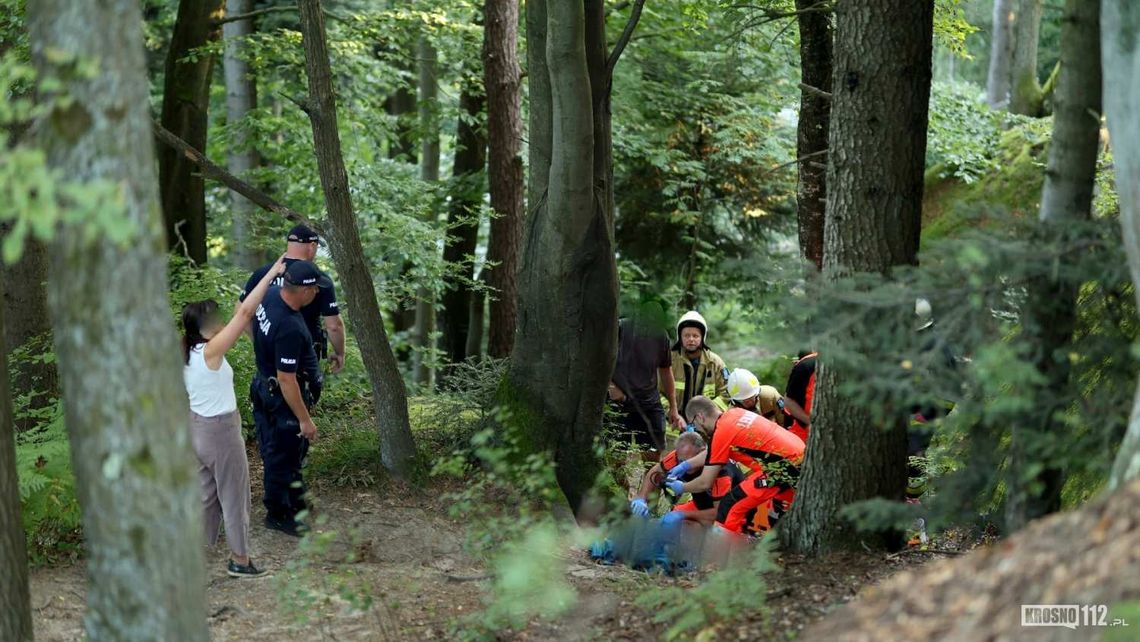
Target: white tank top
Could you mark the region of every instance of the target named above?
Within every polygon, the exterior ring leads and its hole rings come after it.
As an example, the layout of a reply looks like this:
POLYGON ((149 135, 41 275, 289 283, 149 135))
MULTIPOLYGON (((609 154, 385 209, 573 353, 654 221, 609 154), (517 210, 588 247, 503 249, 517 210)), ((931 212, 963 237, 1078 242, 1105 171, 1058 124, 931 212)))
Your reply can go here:
POLYGON ((203 350, 205 344, 200 344, 190 349, 189 362, 184 367, 184 381, 189 397, 190 409, 198 415, 206 417, 214 417, 227 414, 238 409, 233 382, 233 370, 224 357, 218 370, 211 370, 205 362, 203 350))

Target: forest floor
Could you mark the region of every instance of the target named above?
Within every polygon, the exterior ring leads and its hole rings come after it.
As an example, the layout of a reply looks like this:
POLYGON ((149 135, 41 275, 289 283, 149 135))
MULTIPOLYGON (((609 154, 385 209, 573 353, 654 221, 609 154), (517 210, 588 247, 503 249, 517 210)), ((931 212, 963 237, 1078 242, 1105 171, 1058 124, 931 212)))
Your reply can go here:
MULTIPOLYGON (((305 542, 263 528, 259 502, 260 463, 255 453, 250 456, 255 502, 251 526, 251 544, 255 561, 273 572, 265 578, 236 580, 225 575, 226 545, 208 552, 208 616, 212 640, 358 640, 453 639, 487 603, 492 585, 484 564, 465 551, 462 526, 448 518, 443 488, 386 483, 380 488, 313 487, 319 510, 328 520, 305 542), (370 599, 364 607, 353 600, 362 595, 370 599)), ((715 624, 715 639, 787 640, 856 596, 859 591, 905 569, 924 563, 936 555, 905 550, 903 554, 846 553, 817 558, 777 553, 780 570, 767 579, 768 620, 759 611, 715 624)), ((654 622, 654 614, 634 604, 638 596, 656 586, 675 584, 690 586, 700 581, 700 575, 674 579, 652 576, 620 566, 600 566, 593 563, 583 549, 562 552, 567 579, 580 595, 573 610, 557 620, 535 620, 520 631, 499 632, 498 640, 660 640, 668 626, 654 622)), ((82 618, 85 606, 85 565, 81 562, 33 570, 31 581, 36 639, 42 642, 82 640, 82 618)))

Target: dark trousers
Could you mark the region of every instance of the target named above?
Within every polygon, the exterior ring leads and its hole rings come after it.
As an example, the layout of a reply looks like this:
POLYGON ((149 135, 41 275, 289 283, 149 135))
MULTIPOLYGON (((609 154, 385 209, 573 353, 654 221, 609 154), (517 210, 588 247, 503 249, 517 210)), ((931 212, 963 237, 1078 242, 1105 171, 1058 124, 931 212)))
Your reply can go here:
POLYGON ((263 502, 269 518, 284 521, 294 520, 297 514, 306 508, 301 467, 309 446, 309 441, 300 435, 299 421, 279 392, 270 392, 263 380, 254 379, 250 392, 259 451, 264 467, 263 482, 264 489, 263 502))

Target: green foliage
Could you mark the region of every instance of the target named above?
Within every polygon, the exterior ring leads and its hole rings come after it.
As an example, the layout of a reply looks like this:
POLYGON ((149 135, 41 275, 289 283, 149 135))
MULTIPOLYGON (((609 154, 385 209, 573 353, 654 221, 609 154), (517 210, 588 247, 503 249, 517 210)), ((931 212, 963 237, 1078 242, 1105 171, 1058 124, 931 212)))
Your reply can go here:
POLYGON ((698 586, 688 589, 677 586, 667 586, 647 592, 637 600, 638 605, 654 612, 654 621, 668 626, 665 636, 666 640, 690 639, 702 641, 717 639, 717 623, 758 613, 768 622, 769 614, 765 601, 767 590, 766 575, 779 569, 772 559, 774 540, 772 536, 767 536, 755 544, 752 550, 747 553, 748 558, 711 574, 698 586))
MULTIPOLYGON (((23 525, 28 545, 29 560, 34 565, 40 565, 78 556, 81 550, 81 514, 76 494, 75 481, 71 466, 69 442, 64 422, 62 404, 58 402, 36 417, 38 423, 36 427, 18 434, 16 440, 16 461, 23 525)), ((24 417, 18 412, 17 419, 24 417)))

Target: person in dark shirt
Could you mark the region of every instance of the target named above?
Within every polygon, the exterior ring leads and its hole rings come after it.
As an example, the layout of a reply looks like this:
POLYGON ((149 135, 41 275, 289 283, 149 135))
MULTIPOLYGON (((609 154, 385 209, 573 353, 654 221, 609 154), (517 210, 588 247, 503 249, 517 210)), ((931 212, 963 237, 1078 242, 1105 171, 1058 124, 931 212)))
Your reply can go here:
POLYGON ((665 448, 665 413, 660 400, 658 376, 667 395, 671 422, 679 428, 685 426, 677 407, 668 338, 663 329, 654 329, 644 314, 639 316, 619 321, 617 362, 609 386, 609 397, 617 406, 625 433, 641 448, 646 460, 657 461, 665 448))
POLYGON ((311 441, 317 438, 318 432, 309 411, 319 398, 321 389, 321 374, 311 335, 300 310, 317 298, 321 290, 331 288, 331 280, 309 261, 298 260, 287 265, 281 287, 271 287, 255 313, 252 326, 256 371, 250 392, 260 454, 264 465, 264 499, 267 528, 297 536, 303 527, 296 515, 306 508, 301 466, 311 441))
MULTIPOLYGON (((333 374, 340 372, 344 365, 345 351, 345 332, 343 323, 340 318, 335 289, 330 283, 329 288, 322 288, 313 302, 303 307, 300 311, 314 343, 314 348, 319 360, 327 356, 330 366, 329 371, 333 374), (332 353, 328 351, 331 343, 332 353)), ((320 238, 312 229, 305 225, 297 225, 290 230, 287 239, 286 266, 300 260, 313 261, 317 253, 320 238)), ((271 266, 267 264, 254 271, 245 285, 241 300, 247 296, 266 273, 271 266)), ((283 283, 283 277, 278 277, 273 284, 280 287, 283 283)))
POLYGON ((798 408, 798 412, 794 411, 789 412, 793 418, 793 423, 789 429, 806 443, 810 428, 810 417, 812 409, 816 377, 816 366, 817 352, 800 352, 800 357, 791 370, 785 391, 785 400, 794 402, 798 408))

